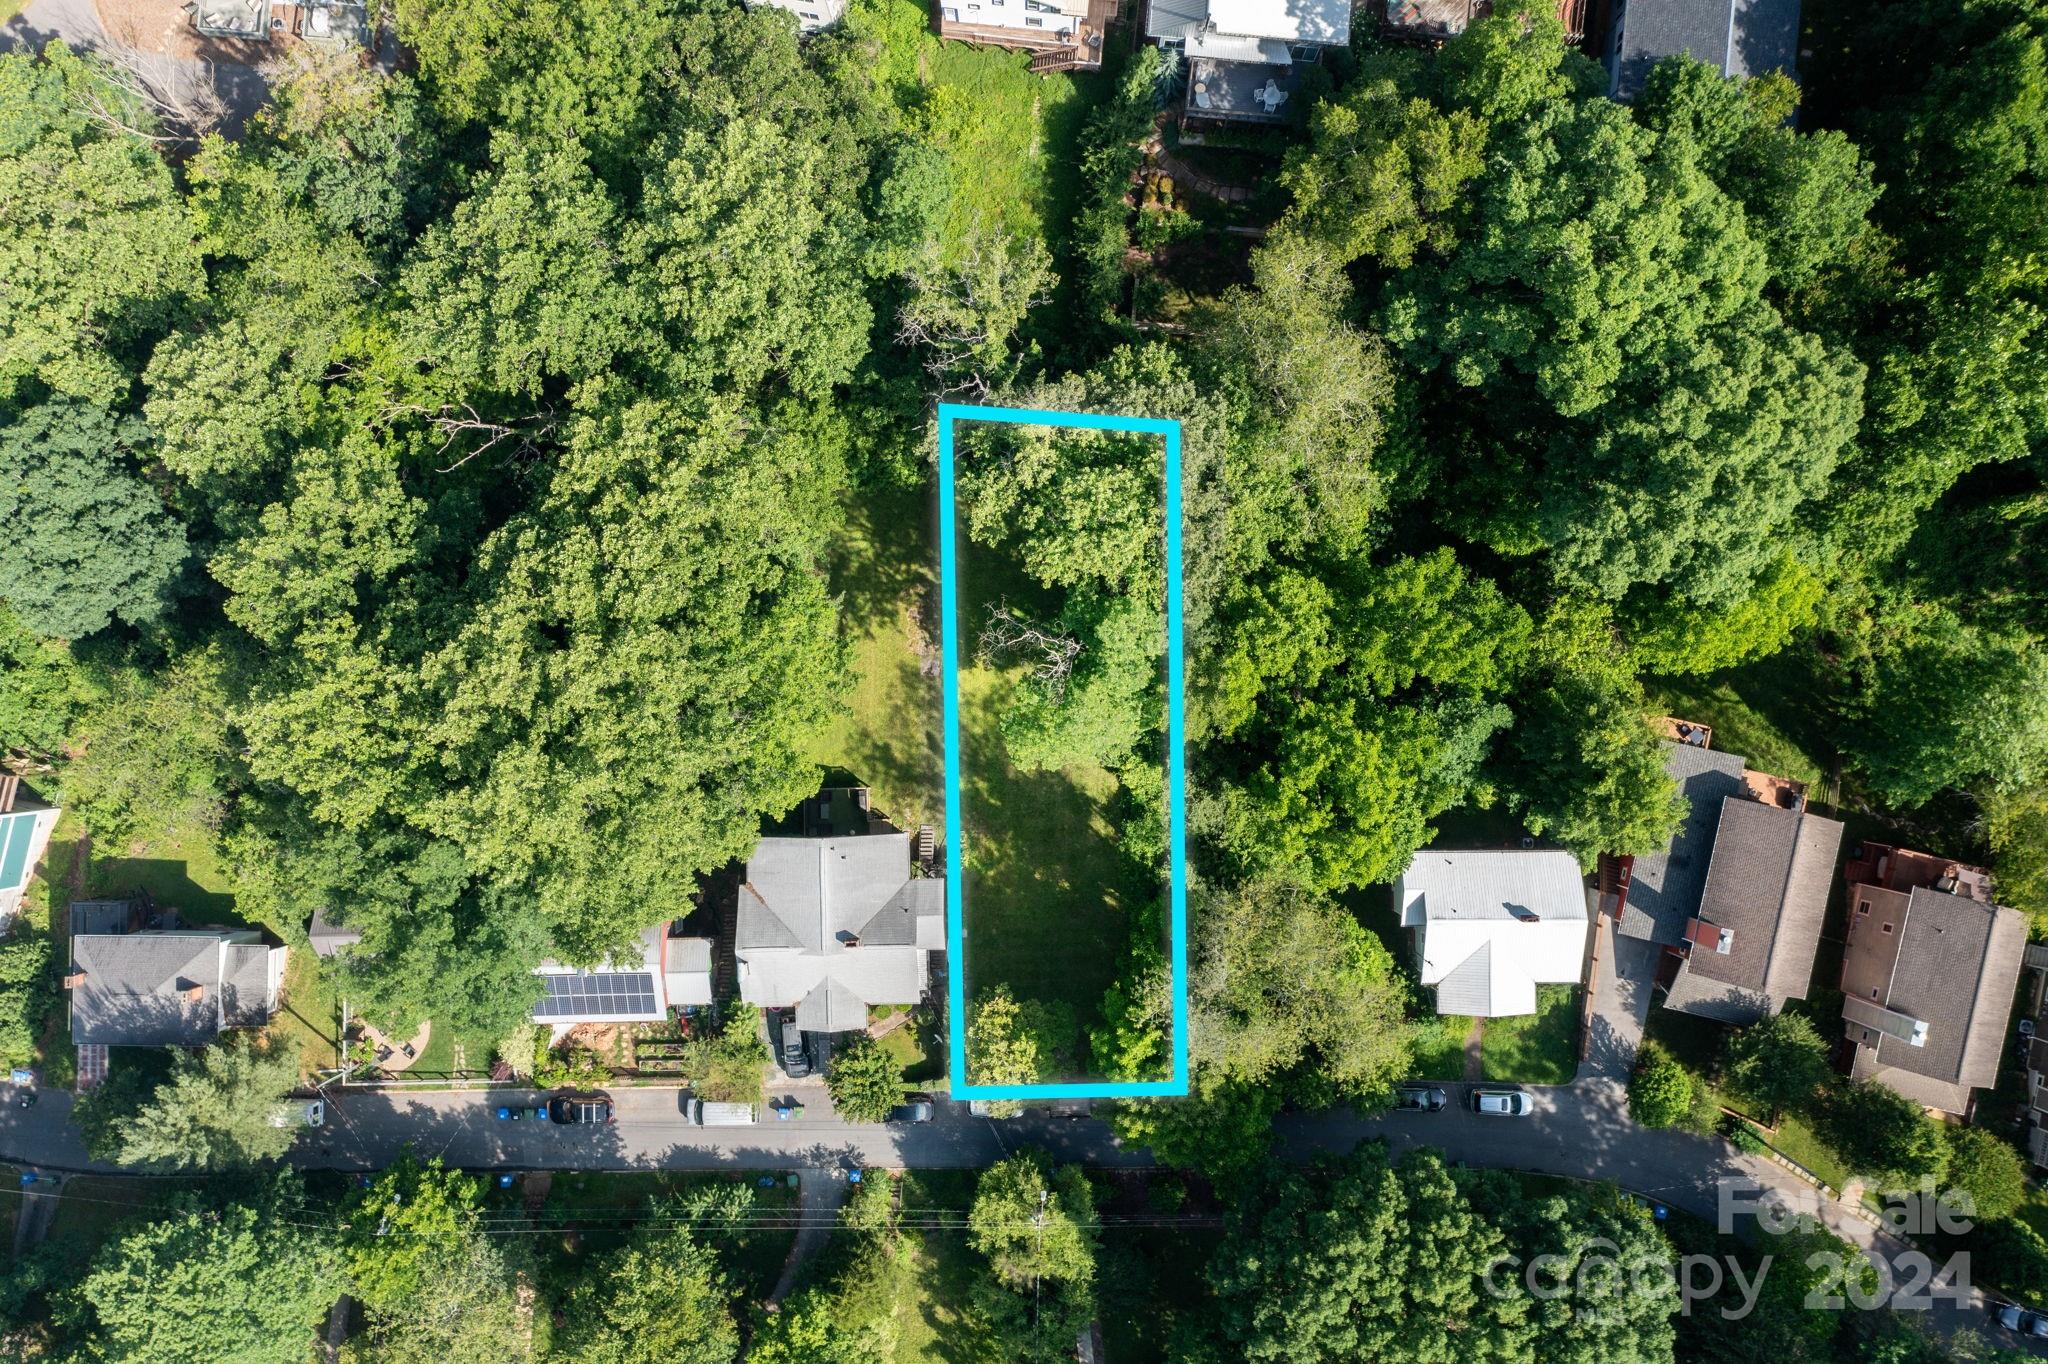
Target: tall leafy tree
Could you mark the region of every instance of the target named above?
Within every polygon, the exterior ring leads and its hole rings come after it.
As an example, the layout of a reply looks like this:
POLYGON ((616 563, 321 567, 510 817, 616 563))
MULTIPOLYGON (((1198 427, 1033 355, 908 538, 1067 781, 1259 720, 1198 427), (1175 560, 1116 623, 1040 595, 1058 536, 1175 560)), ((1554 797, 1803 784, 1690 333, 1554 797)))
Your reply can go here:
POLYGON ((1505 1237, 1464 1198, 1437 1152, 1421 1150, 1392 1165, 1381 1147, 1370 1144, 1341 1159, 1326 1159, 1306 1172, 1278 1175, 1236 1211, 1209 1275, 1217 1297, 1219 1334, 1238 1357, 1249 1361, 1470 1361, 1522 1359, 1533 1345, 1523 1298, 1487 1293, 1484 1279, 1506 1247, 1505 1237))
POLYGON ((160 495, 141 476, 138 456, 147 451, 151 435, 142 420, 74 399, 40 405, 14 417, 0 428, 0 519, 17 530, 16 566, 5 595, 17 619, 32 632, 56 639, 76 639, 104 629, 116 616, 130 624, 150 624, 163 615, 168 590, 188 552, 184 530, 169 514, 160 495))
POLYGON ((316 1334, 343 1285, 334 1254, 319 1236, 292 1220, 299 1197, 295 1180, 281 1180, 260 1203, 233 1203, 217 1209, 188 1207, 144 1224, 102 1247, 74 1291, 89 1314, 88 1348, 112 1357, 153 1364, 204 1358, 247 1364, 298 1364, 314 1349, 316 1334))
POLYGON ((59 41, 38 57, 17 50, 0 58, 0 189, 0 402, 19 406, 34 386, 97 404, 120 401, 150 342, 206 287, 193 227, 168 166, 152 141, 156 121, 140 100, 106 75, 95 57, 74 55, 59 41))
POLYGON ((118 1146, 113 1155, 123 1164, 161 1169, 234 1170, 277 1159, 288 1151, 301 1130, 285 1119, 286 1097, 299 1078, 296 1046, 276 1045, 266 1049, 246 1039, 216 1043, 195 1054, 178 1055, 170 1076, 131 1113, 112 1117, 110 1125, 118 1146))

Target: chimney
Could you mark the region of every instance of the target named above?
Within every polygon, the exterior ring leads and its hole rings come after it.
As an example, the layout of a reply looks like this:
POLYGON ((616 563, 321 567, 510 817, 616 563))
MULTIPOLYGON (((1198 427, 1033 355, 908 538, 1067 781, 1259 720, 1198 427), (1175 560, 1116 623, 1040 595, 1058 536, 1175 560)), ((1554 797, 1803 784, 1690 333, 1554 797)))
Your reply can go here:
POLYGON ((13 810, 19 784, 19 777, 11 773, 0 774, 0 814, 8 813, 13 810))
POLYGON ((205 993, 204 985, 195 984, 187 988, 182 992, 185 999, 191 1002, 199 1002, 203 1000, 205 993))
POLYGON ((860 945, 860 939, 857 934, 847 935, 845 942, 845 947, 849 949, 856 948, 860 945))
POLYGON ((74 989, 86 982, 87 972, 80 970, 65 975, 62 980, 62 988, 67 990, 74 989))

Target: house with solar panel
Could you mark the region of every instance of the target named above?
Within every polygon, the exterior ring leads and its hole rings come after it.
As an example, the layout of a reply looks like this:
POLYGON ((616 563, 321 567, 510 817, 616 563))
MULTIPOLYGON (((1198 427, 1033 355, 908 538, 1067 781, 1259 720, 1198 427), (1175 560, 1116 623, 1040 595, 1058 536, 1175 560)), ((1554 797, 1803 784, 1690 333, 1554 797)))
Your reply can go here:
POLYGON ((535 1023, 563 1027, 585 1024, 616 1024, 664 1021, 672 1009, 709 1005, 712 1001, 712 940, 697 929, 697 920, 681 919, 659 923, 641 932, 633 948, 593 968, 570 967, 549 960, 536 969, 545 990, 530 1015, 535 1023))
POLYGON ((931 955, 944 949, 944 879, 926 875, 912 836, 877 820, 869 833, 763 837, 748 860, 737 898, 734 943, 739 998, 762 1008, 792 1009, 800 1032, 827 1035, 865 1028, 869 1006, 919 1003, 930 985, 931 955))
POLYGON ((21 790, 18 776, 0 774, 0 931, 5 931, 18 913, 29 883, 46 850, 50 835, 62 811, 44 804, 21 790))

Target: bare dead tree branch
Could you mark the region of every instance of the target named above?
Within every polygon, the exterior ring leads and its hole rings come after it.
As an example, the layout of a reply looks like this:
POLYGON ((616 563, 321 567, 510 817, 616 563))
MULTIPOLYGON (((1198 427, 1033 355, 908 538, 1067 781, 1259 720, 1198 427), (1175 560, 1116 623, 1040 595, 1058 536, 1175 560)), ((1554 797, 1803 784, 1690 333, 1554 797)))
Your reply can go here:
POLYGON ((445 455, 463 436, 481 434, 487 438, 452 463, 438 469, 441 474, 451 472, 507 440, 517 439, 520 454, 532 454, 538 442, 554 430, 559 423, 554 409, 546 409, 502 422, 485 419, 471 405, 450 403, 434 407, 418 404, 387 404, 379 417, 379 421, 392 420, 405 415, 421 416, 444 437, 436 455, 445 455))
POLYGON ((193 63, 112 43, 98 52, 105 80, 158 120, 163 130, 140 127, 131 110, 116 109, 88 86, 80 98, 87 116, 115 131, 160 145, 192 144, 221 124, 228 112, 213 79, 211 63, 193 63))
POLYGON ((1084 649, 1079 640, 1031 621, 1004 600, 990 604, 977 643, 978 660, 992 665, 1020 658, 1030 662, 1032 676, 1055 703, 1063 698, 1076 662, 1084 649))

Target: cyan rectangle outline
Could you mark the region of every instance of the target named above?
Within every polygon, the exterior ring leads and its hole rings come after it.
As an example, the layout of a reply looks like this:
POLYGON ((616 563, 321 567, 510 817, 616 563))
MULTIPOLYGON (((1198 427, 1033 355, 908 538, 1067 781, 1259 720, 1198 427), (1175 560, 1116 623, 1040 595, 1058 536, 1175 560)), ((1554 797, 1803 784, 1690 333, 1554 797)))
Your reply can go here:
POLYGON ((938 404, 939 522, 945 780, 949 1033, 949 1077, 952 1097, 964 1099, 1068 1099, 1187 1095, 1190 1087, 1186 892, 1183 643, 1181 539, 1181 430, 1178 422, 1154 418, 943 403, 938 404), (976 1085, 968 1083, 965 1051, 963 845, 960 757, 954 430, 957 421, 1153 434, 1165 438, 1165 556, 1167 623, 1167 781, 1170 968, 1173 1021, 1173 1078, 1163 1081, 976 1085))

